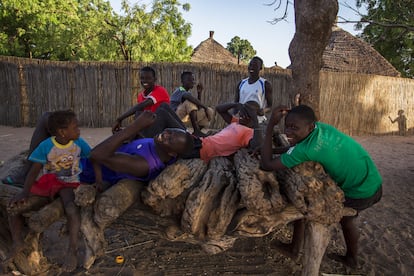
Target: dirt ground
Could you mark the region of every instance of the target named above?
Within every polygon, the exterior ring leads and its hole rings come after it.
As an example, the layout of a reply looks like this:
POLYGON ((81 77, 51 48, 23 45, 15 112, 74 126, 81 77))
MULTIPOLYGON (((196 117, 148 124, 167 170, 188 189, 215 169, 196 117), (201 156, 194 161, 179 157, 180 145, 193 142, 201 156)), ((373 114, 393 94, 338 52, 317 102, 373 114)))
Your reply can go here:
MULTIPOLYGON (((275 239, 288 241, 290 234, 290 228, 284 228, 263 238, 239 239, 230 251, 211 256, 205 254, 198 246, 182 243, 174 243, 161 239, 153 234, 144 232, 134 223, 124 224, 121 219, 106 231, 108 246, 105 256, 97 260, 89 272, 79 268, 74 275, 241 275, 290 275, 300 273, 300 265, 280 255, 270 244, 275 239), (116 256, 123 256, 125 261, 120 265, 115 262, 116 256)), ((359 265, 357 269, 349 269, 325 256, 322 262, 321 274, 366 275, 414 275, 414 219, 413 215, 414 203, 414 136, 373 136, 371 137, 355 137, 371 154, 383 177, 383 198, 377 205, 360 213, 358 221, 360 232, 360 250, 359 265)), ((0 126, 0 161, 5 161, 27 148, 33 128, 15 128, 0 126)), ((55 263, 48 275, 58 275, 58 267, 61 262, 62 248, 55 248, 49 242, 45 247, 45 254, 51 263, 55 263)), ((82 136, 93 146, 110 134, 109 128, 104 129, 82 129, 82 136)), ((336 227, 333 232, 333 237, 326 251, 344 253, 344 244, 340 229, 336 227)), ((55 224, 44 236, 45 240, 63 239, 56 234, 59 224, 55 224)))

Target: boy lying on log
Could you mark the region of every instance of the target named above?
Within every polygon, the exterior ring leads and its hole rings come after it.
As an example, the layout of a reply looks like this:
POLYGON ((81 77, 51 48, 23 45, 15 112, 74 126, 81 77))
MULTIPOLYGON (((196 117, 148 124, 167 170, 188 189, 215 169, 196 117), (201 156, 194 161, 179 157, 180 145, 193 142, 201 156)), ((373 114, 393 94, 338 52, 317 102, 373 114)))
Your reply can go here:
MULTIPOLYGON (((304 162, 313 161, 320 163, 326 171, 344 192, 345 196, 344 206, 352 208, 358 211, 362 211, 376 203, 381 199, 382 191, 382 179, 374 163, 368 153, 353 139, 329 125, 317 121, 314 111, 310 107, 303 105, 299 105, 291 110, 281 107, 274 109, 267 127, 265 140, 261 152, 261 167, 266 170, 273 170, 282 174, 285 169, 294 167, 304 162), (287 152, 276 158, 272 158, 272 140, 273 128, 285 116, 285 131, 291 146, 287 152)), ((344 216, 340 221, 345 239, 347 252, 345 256, 332 256, 349 266, 355 267, 357 263, 358 237, 358 230, 354 223, 357 214, 353 216, 344 216)), ((301 248, 304 235, 304 223, 301 219, 295 223, 292 245, 281 245, 283 251, 292 257, 296 257, 301 248)))
MULTIPOLYGON (((46 191, 52 197, 58 192, 62 199, 68 219, 70 238, 70 252, 63 268, 66 271, 72 271, 77 267, 76 259, 79 224, 79 212, 74 202, 73 188, 79 186, 79 182, 94 183, 96 178, 97 183, 104 181, 114 184, 120 179, 132 179, 144 181, 148 181, 155 178, 166 166, 175 162, 178 154, 191 150, 193 141, 190 134, 180 129, 167 129, 153 138, 134 140, 128 143, 123 142, 134 138, 139 131, 149 126, 155 121, 156 115, 146 110, 130 125, 123 130, 110 137, 94 148, 91 156, 102 165, 102 172, 93 164, 86 159, 78 160, 81 156, 88 157, 90 148, 82 144, 82 149, 86 152, 81 155, 77 152, 77 159, 70 158, 72 162, 78 166, 74 176, 77 180, 76 184, 70 185, 57 180, 44 179, 33 184, 41 167, 41 162, 47 162, 48 160, 29 158, 33 163, 32 168, 27 177, 24 190, 12 200, 8 209, 11 223, 12 234, 15 245, 13 250, 3 264, 4 270, 13 261, 13 257, 17 254, 23 245, 21 230, 24 222, 21 214, 31 210, 31 207, 41 207, 49 201, 40 201, 44 204, 39 204, 39 200, 29 202, 37 206, 21 206, 25 198, 29 197, 29 193, 44 196, 46 191), (45 191, 40 188, 51 188, 45 191), (84 165, 79 168, 79 164, 84 165)), ((67 147, 78 142, 72 142, 80 136, 76 118, 71 116, 68 126, 59 126, 55 129, 50 121, 54 116, 52 112, 48 125, 53 134, 57 133, 57 138, 53 137, 42 142, 39 147, 43 148, 43 143, 56 143, 48 141, 50 140, 62 143, 67 147)), ((36 149, 31 156, 38 156, 36 149)))

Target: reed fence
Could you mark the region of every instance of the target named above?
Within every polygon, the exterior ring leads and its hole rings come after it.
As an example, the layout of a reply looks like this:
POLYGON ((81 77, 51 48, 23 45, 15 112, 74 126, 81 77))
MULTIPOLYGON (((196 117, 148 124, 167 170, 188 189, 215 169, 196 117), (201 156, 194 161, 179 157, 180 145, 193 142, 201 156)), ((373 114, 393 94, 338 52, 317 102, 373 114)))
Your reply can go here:
MULTIPOLYGON (((115 118, 136 103, 136 95, 140 91, 139 70, 144 66, 150 65, 157 71, 157 82, 165 87, 171 94, 180 84, 180 74, 184 71, 192 71, 196 77, 196 81, 202 83, 205 89, 201 100, 208 105, 214 106, 220 103, 233 101, 238 82, 247 75, 247 66, 234 65, 187 63, 152 63, 124 62, 63 62, 17 58, 0 56, 0 125, 17 126, 34 126, 39 116, 46 111, 72 108, 77 114, 83 127, 106 127, 111 126, 115 118)), ((414 80, 408 79, 366 75, 320 72, 321 95, 320 102, 321 120, 331 124, 351 135, 380 134, 398 132, 398 126, 390 122, 388 116, 395 118, 399 109, 404 110, 408 125, 412 130, 414 118, 414 80)), ((281 70, 266 68, 262 74, 273 86, 273 105, 288 104, 292 101, 290 94, 291 75, 289 70, 281 70)), ((213 128, 223 127, 224 123, 217 115, 213 128)))

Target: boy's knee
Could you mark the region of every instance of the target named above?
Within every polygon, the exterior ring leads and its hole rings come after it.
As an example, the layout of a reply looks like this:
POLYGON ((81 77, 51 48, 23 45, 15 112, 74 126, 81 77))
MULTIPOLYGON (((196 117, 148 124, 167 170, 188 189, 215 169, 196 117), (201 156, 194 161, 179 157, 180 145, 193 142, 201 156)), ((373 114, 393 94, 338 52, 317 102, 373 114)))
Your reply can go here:
POLYGON ((193 103, 187 100, 185 100, 182 104, 185 108, 185 109, 188 114, 192 112, 193 111, 197 111, 198 109, 197 105, 196 105, 193 103))

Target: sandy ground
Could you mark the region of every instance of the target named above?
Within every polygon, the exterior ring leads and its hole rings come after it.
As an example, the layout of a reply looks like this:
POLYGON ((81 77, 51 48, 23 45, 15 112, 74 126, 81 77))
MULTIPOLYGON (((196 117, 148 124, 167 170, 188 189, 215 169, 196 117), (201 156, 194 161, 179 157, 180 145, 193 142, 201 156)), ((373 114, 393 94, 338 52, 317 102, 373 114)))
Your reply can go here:
MULTIPOLYGON (((361 213, 358 220, 360 231, 360 255, 358 268, 351 270, 325 257, 322 262, 320 273, 354 275, 414 275, 414 156, 414 136, 401 137, 397 136, 355 137, 371 154, 384 179, 383 189, 384 195, 380 203, 361 213)), ((130 224, 127 233, 121 230, 126 228, 115 225, 106 232, 109 245, 107 254, 98 260, 87 274, 100 275, 232 275, 290 275, 298 273, 300 266, 292 261, 283 257, 269 245, 272 240, 289 233, 289 229, 283 229, 264 238, 238 240, 232 250, 213 256, 205 255, 197 246, 181 243, 172 243, 139 231, 133 236, 134 226, 130 224), (113 259, 118 255, 125 256, 125 263, 118 265, 113 259), (129 245, 137 245, 127 249, 118 249, 129 245)), ((0 160, 5 161, 28 147, 33 128, 15 128, 0 126, 0 160)), ((82 129, 82 136, 93 146, 110 134, 110 129, 82 129)), ((344 253, 344 242, 338 227, 335 229, 327 251, 344 253)), ((50 247, 46 254, 51 261, 59 263, 59 259, 50 247)), ((85 272, 79 269, 76 275, 85 275, 85 272)))

